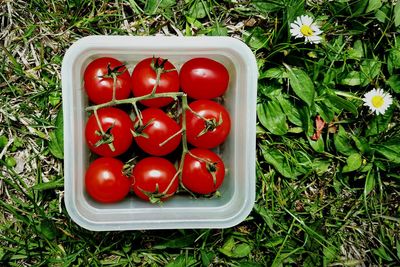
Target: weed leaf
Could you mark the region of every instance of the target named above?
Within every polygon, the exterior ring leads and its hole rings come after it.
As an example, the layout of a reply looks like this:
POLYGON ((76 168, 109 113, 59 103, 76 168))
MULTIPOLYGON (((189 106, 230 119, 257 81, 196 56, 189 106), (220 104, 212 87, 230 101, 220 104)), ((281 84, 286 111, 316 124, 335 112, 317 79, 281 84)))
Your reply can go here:
POLYGON ((296 170, 292 165, 290 161, 289 157, 285 156, 282 152, 277 149, 273 148, 269 148, 265 146, 262 146, 262 152, 263 156, 267 163, 271 164, 279 173, 285 177, 290 178, 295 178, 301 174, 301 173, 296 170))
MULTIPOLYGON (((398 1, 395 6, 394 9, 394 22, 396 27, 400 26, 400 2, 398 1)), ((400 256, 399 257, 400 259, 400 256)))
POLYGON ((346 165, 343 168, 343 173, 350 172, 354 171, 360 168, 362 164, 362 158, 360 154, 358 153, 353 153, 348 157, 346 161, 346 165))
POLYGON ((177 248, 184 248, 189 246, 193 244, 193 243, 196 238, 196 236, 192 234, 193 235, 186 235, 175 238, 154 246, 154 249, 158 249, 177 248))
POLYGON ((271 100, 265 103, 261 103, 257 105, 257 113, 259 120, 263 126, 267 129, 273 134, 278 135, 282 135, 286 134, 288 130, 288 126, 286 122, 286 115, 282 110, 279 104, 276 100, 271 100))
POLYGON ((349 155, 348 156, 356 152, 356 150, 351 146, 350 142, 351 140, 347 133, 344 129, 343 127, 339 126, 339 130, 338 131, 334 136, 334 144, 337 151, 338 152, 345 155, 349 155))
POLYGON ((364 194, 367 195, 374 189, 375 185, 375 172, 373 171, 369 171, 366 177, 366 178, 364 190, 364 194))
POLYGON ((294 124, 298 126, 302 126, 302 122, 300 114, 296 106, 289 101, 289 99, 288 99, 281 94, 276 97, 283 111, 286 115, 289 121, 294 124))
POLYGON ((392 75, 386 82, 394 92, 399 93, 400 93, 400 75, 396 74, 398 75, 392 75))
POLYGON ((252 5, 259 11, 263 13, 267 13, 275 11, 277 11, 283 8, 284 6, 282 1, 264 0, 256 0, 252 2, 252 5))
POLYGON ((297 96, 301 99, 310 107, 313 103, 315 91, 314 85, 312 81, 308 75, 302 70, 297 68, 292 68, 289 66, 285 64, 285 66, 288 70, 288 74, 289 82, 293 90, 297 96))
POLYGON ((382 6, 382 4, 381 0, 369 0, 368 3, 367 10, 366 8, 366 13, 368 13, 374 11, 378 9, 382 6))
POLYGON ((63 114, 62 109, 60 109, 57 115, 55 123, 55 129, 51 132, 49 134, 49 149, 52 154, 56 157, 60 159, 63 159, 64 155, 63 153, 64 147, 63 126, 63 114))

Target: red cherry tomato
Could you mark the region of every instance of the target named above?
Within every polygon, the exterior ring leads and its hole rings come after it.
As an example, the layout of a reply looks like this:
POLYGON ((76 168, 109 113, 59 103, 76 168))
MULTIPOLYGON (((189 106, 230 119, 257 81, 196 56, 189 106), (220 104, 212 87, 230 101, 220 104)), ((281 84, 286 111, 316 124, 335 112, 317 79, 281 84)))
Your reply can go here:
POLYGON ((195 193, 204 194, 209 194, 215 192, 221 185, 224 179, 225 173, 225 167, 223 162, 221 158, 216 154, 210 150, 204 149, 196 148, 191 150, 185 157, 182 172, 182 182, 185 188, 195 193))
POLYGON ((179 73, 181 89, 190 97, 197 99, 212 99, 223 95, 228 88, 229 78, 229 74, 225 66, 218 62, 207 58, 194 58, 184 63, 179 73))
POLYGON ((95 200, 102 203, 112 203, 120 201, 125 198, 128 194, 130 190, 131 180, 123 174, 123 163, 117 159, 108 157, 99 158, 92 162, 86 172, 85 179, 85 185, 87 193, 95 200))
MULTIPOLYGON (((177 92, 179 91, 179 77, 178 73, 175 68, 170 62, 160 58, 148 58, 139 62, 135 67, 132 73, 131 79, 133 95, 137 97, 145 95, 150 94, 156 84, 157 76, 157 72, 161 72, 159 82, 156 88, 156 93, 177 92)), ((173 101, 173 98, 155 98, 141 101, 142 104, 149 107, 153 107, 157 108, 165 106, 173 101)))
POLYGON ((114 157, 126 152, 131 145, 133 140, 131 130, 133 130, 133 124, 128 114, 119 109, 111 107, 98 109, 97 113, 102 128, 105 134, 102 135, 94 113, 90 116, 86 124, 85 131, 85 136, 86 142, 90 150, 99 155, 103 156, 114 157), (113 152, 109 144, 109 142, 114 148, 113 152))
POLYGON ((132 172, 132 186, 133 190, 138 197, 145 200, 150 201, 166 200, 170 197, 177 191, 179 183, 175 166, 169 161, 163 158, 157 157, 149 157, 143 159, 136 164, 132 172))
POLYGON ((147 108, 141 112, 142 118, 142 125, 140 125, 139 118, 136 118, 134 124, 135 129, 134 131, 136 136, 134 138, 139 147, 148 154, 156 156, 163 156, 168 154, 175 150, 179 146, 181 139, 181 135, 179 132, 181 129, 177 122, 172 119, 162 110, 154 108, 147 108))
POLYGON ((86 68, 84 74, 84 87, 88 96, 89 100, 96 104, 99 104, 111 101, 113 94, 113 87, 114 81, 112 75, 113 72, 117 75, 116 82, 116 94, 115 92, 116 99, 125 99, 129 97, 131 89, 130 80, 130 76, 128 71, 121 61, 108 57, 103 57, 93 60, 86 68))
POLYGON ((226 139, 230 131, 231 126, 231 122, 229 114, 224 107, 216 102, 209 100, 197 100, 188 105, 192 111, 188 110, 186 113, 186 133, 188 142, 194 146, 201 148, 213 148, 223 143, 226 139))

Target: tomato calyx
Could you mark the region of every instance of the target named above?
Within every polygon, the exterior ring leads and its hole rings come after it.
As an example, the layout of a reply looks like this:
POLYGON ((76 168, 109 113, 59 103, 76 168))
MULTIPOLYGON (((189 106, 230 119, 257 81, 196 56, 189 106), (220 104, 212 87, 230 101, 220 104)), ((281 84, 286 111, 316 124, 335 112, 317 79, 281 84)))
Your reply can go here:
POLYGON ((175 68, 167 70, 165 69, 165 65, 168 61, 168 59, 163 59, 160 64, 160 62, 158 62, 162 59, 158 57, 157 58, 153 56, 152 60, 150 64, 151 68, 155 71, 156 75, 156 81, 153 88, 152 89, 151 93, 149 95, 153 96, 156 92, 156 90, 160 82, 161 76, 163 73, 167 73, 172 71, 176 71, 176 69, 175 68))
POLYGON ((111 64, 109 62, 107 65, 107 74, 103 75, 100 75, 97 77, 102 78, 114 78, 122 74, 126 71, 126 67, 124 70, 120 71, 120 69, 125 67, 125 64, 120 65, 113 68, 111 68, 111 64))
POLYGON ((173 195, 175 193, 170 194, 164 193, 168 190, 162 191, 164 192, 159 192, 159 186, 157 182, 154 192, 147 191, 139 187, 138 188, 142 193, 148 197, 150 202, 153 204, 163 204, 162 199, 167 198, 173 195))
POLYGON ((135 167, 136 163, 137 157, 133 157, 133 158, 129 160, 123 165, 122 172, 124 176, 129 177, 130 177, 131 174, 134 167, 135 167))
POLYGON ((206 161, 206 168, 207 170, 211 175, 213 179, 214 188, 216 186, 217 182, 216 174, 217 170, 217 162, 210 162, 206 161))
POLYGON ((156 119, 152 118, 145 124, 140 120, 137 121, 134 126, 134 130, 131 130, 131 132, 134 137, 138 137, 140 136, 145 138, 149 138, 149 136, 143 131, 156 119))
MULTIPOLYGON (((100 136, 100 139, 93 145, 96 147, 98 147, 104 144, 105 144, 109 145, 113 143, 114 139, 114 137, 111 133, 111 131, 114 126, 114 124, 107 129, 103 132, 96 130, 95 133, 98 136, 100 136)), ((110 149, 112 150, 111 147, 110 149)))
POLYGON ((219 113, 219 117, 217 122, 216 118, 207 119, 199 115, 198 116, 203 119, 205 123, 205 126, 204 129, 196 136, 199 137, 209 132, 211 132, 214 130, 223 123, 222 115, 223 114, 219 113))

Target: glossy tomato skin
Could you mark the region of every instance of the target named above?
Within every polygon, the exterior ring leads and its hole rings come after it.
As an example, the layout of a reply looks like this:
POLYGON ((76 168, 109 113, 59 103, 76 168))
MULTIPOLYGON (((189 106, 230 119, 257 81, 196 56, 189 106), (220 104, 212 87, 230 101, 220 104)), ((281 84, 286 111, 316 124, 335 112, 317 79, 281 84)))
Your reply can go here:
POLYGON ((148 157, 139 161, 135 166, 132 171, 132 188, 136 195, 140 198, 144 200, 149 201, 149 197, 146 193, 154 194, 163 193, 165 197, 161 197, 161 200, 165 200, 172 196, 176 192, 178 188, 179 182, 177 175, 176 176, 177 171, 175 167, 171 162, 164 158, 158 157, 148 157))
POLYGON ((85 177, 85 187, 87 192, 92 198, 98 202, 105 203, 114 203, 120 201, 125 198, 128 194, 130 190, 131 183, 131 179, 123 174, 123 163, 119 160, 109 157, 105 157, 96 159, 92 162, 86 172, 85 177))
POLYGON ((94 114, 90 116, 86 124, 85 131, 85 139, 88 146, 91 151, 101 156, 114 157, 126 152, 133 142, 133 136, 131 132, 133 129, 133 123, 127 113, 119 109, 111 107, 107 107, 98 110, 97 112, 103 131, 108 131, 106 130, 112 127, 109 132, 113 137, 113 144, 115 148, 113 152, 108 144, 95 145, 102 138, 98 134, 100 130, 94 114))
MULTIPOLYGON (((134 96, 137 97, 149 94, 152 92, 153 88, 156 83, 156 71, 152 67, 152 62, 154 63, 157 59, 160 65, 164 59, 158 58, 146 58, 138 63, 135 67, 132 73, 131 77, 132 91, 134 96)), ((175 66, 168 61, 166 61, 164 66, 165 72, 161 74, 159 83, 155 93, 178 92, 179 90, 179 76, 177 70, 175 70, 175 66)), ((157 99, 152 99, 140 101, 140 103, 148 107, 152 107, 157 108, 165 106, 173 102, 173 98, 155 98, 157 99)))
POLYGON ((178 123, 167 115, 165 112, 160 109, 152 108, 147 108, 141 112, 142 116, 142 122, 145 127, 140 131, 141 126, 140 126, 138 117, 134 122, 135 132, 137 134, 134 138, 139 147, 145 152, 151 155, 156 156, 163 156, 168 154, 175 150, 179 146, 181 139, 181 134, 178 133, 181 129, 178 123), (174 134, 177 134, 171 139, 162 145, 160 145, 174 134))
POLYGON ((195 148, 190 150, 190 153, 186 154, 182 171, 182 182, 185 188, 195 193, 202 194, 210 194, 216 191, 221 185, 224 179, 225 173, 225 167, 223 162, 221 158, 216 154, 210 150, 206 149, 195 148), (215 183, 213 176, 210 172, 210 167, 214 171, 215 183), (207 162, 214 164, 213 167, 207 166, 207 162), (194 155, 195 157, 191 156, 194 155))
MULTIPOLYGON (((111 101, 113 93, 113 77, 101 77, 108 74, 108 64, 111 70, 124 64, 116 59, 109 57, 104 57, 93 60, 86 68, 84 74, 84 87, 88 96, 89 100, 96 104, 99 104, 111 101)), ((116 99, 127 99, 130 95, 131 89, 130 76, 128 71, 125 66, 118 68, 118 72, 122 73, 117 75, 116 84, 116 99)))
POLYGON ((183 91, 190 97, 196 99, 212 99, 223 95, 227 91, 229 80, 229 74, 224 65, 214 60, 207 58, 194 58, 184 63, 179 74, 180 80, 180 84, 183 91))
POLYGON ((203 148, 213 148, 223 143, 226 139, 229 134, 231 127, 231 123, 230 116, 227 110, 220 104, 214 101, 210 100, 197 100, 189 104, 190 109, 202 117, 208 119, 213 119, 217 126, 209 131, 203 134, 201 134, 203 130, 207 127, 206 121, 197 116, 189 110, 186 113, 186 127, 187 139, 189 143, 196 147, 203 148))

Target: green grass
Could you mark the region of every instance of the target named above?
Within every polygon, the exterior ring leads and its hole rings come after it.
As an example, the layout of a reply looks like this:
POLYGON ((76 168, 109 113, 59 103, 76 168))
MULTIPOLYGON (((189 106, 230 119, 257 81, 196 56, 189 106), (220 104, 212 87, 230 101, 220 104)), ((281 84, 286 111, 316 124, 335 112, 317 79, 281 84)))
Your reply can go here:
POLYGON ((315 266, 357 266, 374 265, 399 266, 400 259, 400 117, 398 97, 400 92, 400 4, 395 5, 395 1, 367 0, 348 1, 288 0, 261 1, 161 0, 117 0, 112 2, 89 0, 27 0, 0 2, 0 265, 27 266, 272 266, 294 265, 315 266), (177 35, 229 35, 244 40, 256 54, 259 66, 257 149, 257 199, 251 215, 237 227, 221 230, 182 230, 114 232, 90 232, 79 227, 69 218, 63 203, 63 168, 60 151, 60 132, 55 129, 61 123, 55 119, 62 105, 60 78, 61 63, 64 52, 75 40, 88 35, 153 35, 158 33, 177 35), (304 44, 303 40, 291 38, 288 25, 301 14, 311 14, 321 26, 325 40, 319 45, 304 44), (361 100, 363 94, 378 86, 393 96, 394 102, 384 115, 377 116, 371 113, 361 100), (317 142, 308 138, 315 132, 315 115, 320 115, 327 124, 317 142))

